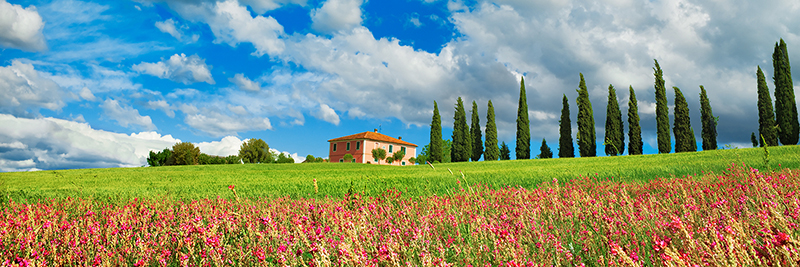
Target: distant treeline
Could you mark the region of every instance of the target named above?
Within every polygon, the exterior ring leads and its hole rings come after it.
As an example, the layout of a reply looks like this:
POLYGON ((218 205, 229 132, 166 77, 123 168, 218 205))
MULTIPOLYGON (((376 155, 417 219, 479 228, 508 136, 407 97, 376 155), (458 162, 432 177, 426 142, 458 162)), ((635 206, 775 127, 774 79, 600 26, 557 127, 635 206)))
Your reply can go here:
POLYGON ((262 139, 250 139, 242 143, 238 155, 230 155, 226 157, 208 155, 200 152, 199 148, 189 142, 185 142, 177 143, 170 148, 166 148, 159 152, 151 151, 147 159, 148 165, 153 166, 188 165, 232 164, 255 163, 294 163, 294 159, 285 153, 275 153, 270 150, 268 145, 262 139))

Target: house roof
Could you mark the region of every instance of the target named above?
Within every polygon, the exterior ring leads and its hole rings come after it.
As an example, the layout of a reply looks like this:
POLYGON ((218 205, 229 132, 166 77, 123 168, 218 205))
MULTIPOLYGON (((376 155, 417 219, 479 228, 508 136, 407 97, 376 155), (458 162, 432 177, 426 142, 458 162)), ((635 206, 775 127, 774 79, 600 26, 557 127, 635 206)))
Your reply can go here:
POLYGON ((393 143, 417 147, 417 145, 395 138, 379 133, 375 132, 371 132, 367 131, 369 132, 364 132, 337 138, 328 140, 328 142, 342 141, 353 140, 365 139, 384 142, 393 143))

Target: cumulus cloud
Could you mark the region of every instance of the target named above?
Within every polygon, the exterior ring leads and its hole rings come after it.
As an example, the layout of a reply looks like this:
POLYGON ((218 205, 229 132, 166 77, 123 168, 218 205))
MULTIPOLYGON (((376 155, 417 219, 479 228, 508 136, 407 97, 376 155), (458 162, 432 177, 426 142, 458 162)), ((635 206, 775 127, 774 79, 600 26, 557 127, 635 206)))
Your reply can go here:
POLYGON ((121 126, 126 127, 135 125, 145 129, 146 130, 153 130, 157 128, 152 122, 150 116, 141 116, 138 110, 129 106, 124 106, 119 103, 119 101, 112 99, 107 99, 99 106, 104 110, 104 115, 117 122, 121 126))
POLYGON ((340 122, 340 118, 339 117, 333 109, 326 104, 320 104, 320 106, 319 110, 317 114, 317 117, 323 120, 338 126, 340 122))
POLYGON ((268 118, 241 116, 235 115, 231 116, 213 107, 198 108, 192 105, 183 104, 179 109, 186 115, 184 121, 189 126, 211 136, 218 137, 228 135, 234 135, 240 132, 252 131, 271 130, 272 126, 268 118))
POLYGON ((133 70, 138 72, 147 74, 164 79, 168 79, 186 84, 198 82, 205 82, 209 84, 215 84, 209 69, 210 67, 206 65, 205 60, 196 55, 192 55, 188 57, 182 53, 173 55, 169 59, 154 63, 143 62, 132 66, 133 70))
POLYGON ((327 0, 321 7, 311 11, 312 28, 319 32, 326 33, 330 33, 344 30, 348 30, 360 25, 362 21, 362 15, 361 6, 363 2, 362 0, 327 0))
POLYGON ((234 76, 235 77, 229 78, 229 81, 233 83, 239 88, 243 90, 248 91, 255 92, 260 90, 262 86, 258 83, 251 80, 245 76, 241 73, 239 73, 234 76))
POLYGON ((234 155, 238 155, 238 152, 243 141, 238 138, 234 136, 226 136, 219 141, 203 142, 197 143, 196 146, 199 147, 201 152, 210 155, 224 156, 234 155))
POLYGON ((161 135, 155 132, 146 132, 128 135, 93 129, 86 123, 50 118, 27 119, 5 114, 0 114, 0 124, 5 126, 0 128, 0 171, 16 171, 50 169, 93 168, 116 167, 132 167, 146 165, 146 159, 150 150, 159 151, 181 141, 169 135, 161 135))
POLYGON ((36 8, 32 5, 24 9, 21 5, 11 4, 4 0, 0 0, 0 46, 19 49, 29 51, 39 51, 47 49, 47 46, 42 31, 44 27, 44 23, 36 8))
POLYGON ((0 111, 8 113, 19 114, 24 114, 30 111, 36 112, 41 108, 45 108, 51 110, 59 110, 65 105, 64 100, 66 94, 58 84, 35 70, 33 65, 29 63, 23 63, 17 60, 13 60, 10 66, 0 66, 0 111))

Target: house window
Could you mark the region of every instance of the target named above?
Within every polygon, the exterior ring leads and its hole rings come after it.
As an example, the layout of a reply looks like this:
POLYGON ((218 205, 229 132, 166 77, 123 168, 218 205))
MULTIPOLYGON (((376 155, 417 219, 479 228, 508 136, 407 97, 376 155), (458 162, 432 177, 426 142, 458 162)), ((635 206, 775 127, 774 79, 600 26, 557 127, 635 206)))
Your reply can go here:
POLYGON ((406 153, 406 148, 405 147, 401 147, 401 151, 404 153, 406 153))
POLYGON ((356 162, 355 158, 351 160, 353 161, 351 162, 355 163, 356 162))
POLYGON ((343 163, 343 159, 339 159, 339 162, 342 163, 343 163))
POLYGON ((346 145, 346 150, 349 151, 350 149, 350 142, 347 142, 346 145))
POLYGON ((389 145, 389 149, 388 152, 391 153, 393 152, 393 145, 389 145))
POLYGON ((400 164, 403 166, 407 165, 406 164, 406 162, 404 161, 400 164))
POLYGON ((356 143, 356 150, 360 150, 360 144, 361 142, 360 141, 356 143))
POLYGON ((333 144, 333 150, 334 152, 337 151, 337 144, 333 144))

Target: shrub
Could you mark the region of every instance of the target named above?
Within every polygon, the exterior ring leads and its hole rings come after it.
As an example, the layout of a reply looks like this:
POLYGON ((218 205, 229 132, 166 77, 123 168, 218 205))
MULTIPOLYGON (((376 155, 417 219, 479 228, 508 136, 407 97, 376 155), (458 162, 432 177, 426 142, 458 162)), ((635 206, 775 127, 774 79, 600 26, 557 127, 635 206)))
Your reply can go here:
POLYGON ((195 145, 189 142, 181 142, 174 145, 172 149, 172 155, 168 163, 170 165, 194 165, 198 164, 198 159, 201 154, 199 148, 194 146, 195 145))

